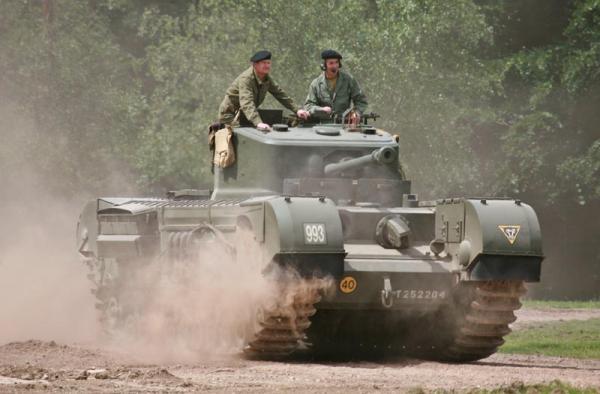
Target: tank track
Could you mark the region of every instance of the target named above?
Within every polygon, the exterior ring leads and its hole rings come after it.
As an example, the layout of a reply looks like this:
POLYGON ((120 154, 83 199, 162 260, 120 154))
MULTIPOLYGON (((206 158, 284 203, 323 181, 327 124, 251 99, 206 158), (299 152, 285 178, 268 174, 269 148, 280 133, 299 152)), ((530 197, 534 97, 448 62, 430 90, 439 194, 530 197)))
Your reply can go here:
POLYGON ((280 359, 288 357, 297 351, 306 348, 305 338, 305 332, 311 325, 310 317, 317 313, 314 305, 320 301, 321 297, 320 293, 323 288, 322 280, 308 280, 289 286, 282 290, 282 296, 276 306, 263 312, 262 316, 259 320, 260 329, 244 349, 244 353, 248 358, 263 359, 280 359))
POLYGON ((509 325, 517 319, 513 312, 521 307, 520 298, 527 291, 522 281, 503 281, 501 282, 480 282, 467 288, 465 296, 457 312, 459 316, 455 323, 454 334, 450 344, 443 352, 442 359, 453 362, 464 362, 473 361, 485 358, 493 354, 504 342, 503 337, 511 332, 509 325))

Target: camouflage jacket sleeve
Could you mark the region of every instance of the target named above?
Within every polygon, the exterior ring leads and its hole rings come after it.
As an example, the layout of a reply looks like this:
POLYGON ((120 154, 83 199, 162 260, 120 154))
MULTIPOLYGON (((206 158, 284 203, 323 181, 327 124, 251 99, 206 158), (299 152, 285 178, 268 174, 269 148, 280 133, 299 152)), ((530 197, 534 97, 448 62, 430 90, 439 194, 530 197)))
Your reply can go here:
POLYGON ((289 109, 295 113, 298 111, 298 107, 290 96, 282 90, 278 84, 271 78, 268 91, 285 107, 289 109))
POLYGON ((352 77, 350 82, 351 98, 355 109, 361 114, 365 113, 368 106, 368 103, 365 95, 362 91, 357 81, 352 77))
POLYGON ((262 120, 257 110, 257 107, 255 103, 255 94, 252 88, 252 80, 249 78, 245 78, 240 80, 239 87, 239 97, 240 109, 248 120, 256 126, 263 121, 262 120))
POLYGON ((317 108, 321 106, 318 97, 318 87, 317 89, 318 84, 316 79, 311 82, 306 100, 305 99, 304 109, 308 111, 310 114, 314 114, 317 108))

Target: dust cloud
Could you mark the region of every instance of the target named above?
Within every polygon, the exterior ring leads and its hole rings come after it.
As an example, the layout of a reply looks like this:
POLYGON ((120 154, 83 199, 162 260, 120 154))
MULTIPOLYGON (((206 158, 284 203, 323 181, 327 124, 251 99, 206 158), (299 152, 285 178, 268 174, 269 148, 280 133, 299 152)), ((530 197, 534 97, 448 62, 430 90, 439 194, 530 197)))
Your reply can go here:
POLYGON ((295 317, 294 304, 305 295, 331 288, 331 282, 328 278, 304 280, 292 269, 280 268, 272 264, 262 248, 254 239, 254 234, 249 230, 238 230, 233 244, 218 239, 200 243, 192 255, 185 259, 161 258, 155 259, 126 279, 127 285, 118 295, 122 322, 111 329, 111 318, 105 326, 109 328, 108 344, 148 361, 160 363, 181 362, 188 363, 218 357, 238 355, 243 348, 254 339, 261 328, 260 322, 269 316, 295 317))
MULTIPOLYGON (((34 338, 64 341, 91 341, 96 335, 96 327, 93 297, 89 290, 84 266, 79 262, 75 253, 74 231, 77 220, 77 197, 52 196, 46 189, 51 180, 40 177, 32 160, 30 147, 36 135, 34 124, 21 115, 16 107, 4 105, 0 109, 0 223, 0 343, 34 338)), ((45 158, 38 158, 41 164, 45 158)))
MULTIPOLYGON (((250 232, 241 232, 227 249, 218 243, 203 245, 192 259, 181 261, 162 257, 145 262, 131 270, 123 269, 119 292, 114 294, 122 320, 114 322, 102 315, 97 307, 101 302, 92 292, 96 287, 88 277, 92 272, 80 259, 76 251, 75 233, 79 212, 95 191, 82 191, 78 196, 56 193, 56 185, 65 183, 64 174, 56 170, 55 176, 47 177, 54 172, 45 157, 36 157, 33 147, 40 134, 33 121, 14 106, 3 104, 0 108, 0 131, 3 142, 0 146, 0 316, 0 344, 17 341, 44 340, 66 343, 81 343, 120 352, 144 362, 193 362, 208 358, 238 354, 260 329, 259 319, 266 314, 291 308, 293 298, 282 293, 282 283, 272 277, 298 285, 304 283, 292 272, 271 272, 270 280, 264 274, 266 259, 250 232)), ((131 192, 123 188, 123 175, 116 172, 113 185, 107 185, 107 191, 124 190, 121 194, 131 192)))
POLYGON ((18 202, 3 202, 0 211, 2 222, 0 233, 0 343, 33 338, 63 341, 91 341, 96 333, 94 302, 87 283, 86 272, 73 253, 73 222, 77 217, 72 217, 70 222, 65 207, 58 202, 22 200, 18 202))
POLYGON ((157 362, 193 362, 206 357, 237 354, 259 329, 259 311, 271 308, 270 303, 276 299, 277 285, 262 274, 265 267, 260 249, 252 240, 253 235, 249 232, 237 237, 235 246, 237 253, 217 241, 205 243, 188 259, 157 258, 126 280, 128 285, 118 294, 120 311, 124 311, 123 324, 119 324, 110 332, 109 343, 143 358, 157 362))

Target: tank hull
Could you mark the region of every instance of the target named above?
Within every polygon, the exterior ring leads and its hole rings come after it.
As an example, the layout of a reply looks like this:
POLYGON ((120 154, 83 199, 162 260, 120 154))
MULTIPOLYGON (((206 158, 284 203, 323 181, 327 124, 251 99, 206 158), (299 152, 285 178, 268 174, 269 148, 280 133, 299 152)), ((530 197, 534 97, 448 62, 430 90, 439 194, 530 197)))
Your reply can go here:
POLYGON ((244 350, 249 357, 279 359, 306 352, 330 356, 361 354, 367 351, 377 354, 407 354, 452 361, 468 361, 486 357, 501 345, 518 308, 524 282, 538 281, 542 257, 539 229, 535 215, 529 207, 514 200, 441 200, 431 206, 391 208, 340 206, 325 197, 285 197, 273 195, 246 199, 215 200, 123 199, 97 199, 84 209, 78 229, 78 249, 92 270, 100 307, 107 315, 118 301, 111 293, 128 284, 118 275, 135 275, 136 267, 166 256, 171 260, 186 259, 206 236, 233 254, 243 254, 244 250, 236 250, 236 238, 242 230, 252 234, 252 242, 259 246, 266 266, 280 267, 284 270, 264 270, 281 285, 281 299, 290 299, 286 314, 274 309, 265 313, 261 328, 244 350), (404 232, 406 238, 394 249, 381 240, 381 225, 390 217, 399 218, 395 223, 410 223, 410 232, 404 232), (502 225, 520 229, 505 234, 502 225), (293 276, 282 277, 281 272, 294 272, 293 276))

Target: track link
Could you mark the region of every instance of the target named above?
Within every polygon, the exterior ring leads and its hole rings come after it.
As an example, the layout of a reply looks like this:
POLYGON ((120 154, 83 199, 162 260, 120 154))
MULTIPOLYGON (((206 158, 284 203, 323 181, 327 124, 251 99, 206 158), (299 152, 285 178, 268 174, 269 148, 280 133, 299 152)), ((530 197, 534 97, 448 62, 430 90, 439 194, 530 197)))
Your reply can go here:
POLYGON ((287 357, 298 350, 304 348, 305 330, 311 326, 310 317, 316 313, 315 304, 319 302, 321 298, 320 293, 325 287, 323 280, 304 280, 298 283, 285 287, 277 305, 264 313, 260 323, 261 328, 255 335, 254 339, 250 341, 244 350, 245 355, 251 358, 264 359, 279 359, 287 357))
POLYGON ((478 360, 489 356, 497 351, 498 347, 504 343, 503 337, 511 332, 509 325, 517 319, 513 312, 521 307, 519 299, 526 291, 522 281, 505 281, 501 282, 481 282, 468 289, 464 303, 457 319, 453 340, 444 352, 443 357, 446 361, 462 362, 478 360))

